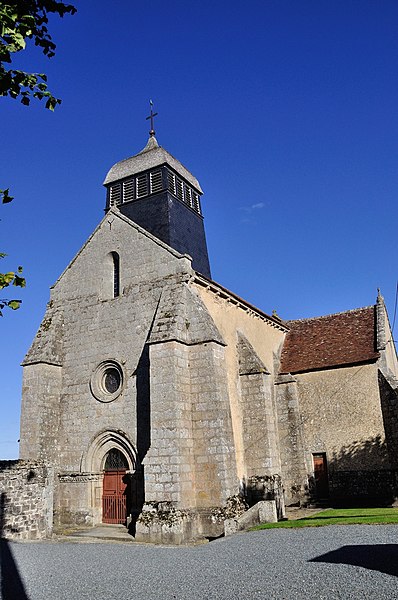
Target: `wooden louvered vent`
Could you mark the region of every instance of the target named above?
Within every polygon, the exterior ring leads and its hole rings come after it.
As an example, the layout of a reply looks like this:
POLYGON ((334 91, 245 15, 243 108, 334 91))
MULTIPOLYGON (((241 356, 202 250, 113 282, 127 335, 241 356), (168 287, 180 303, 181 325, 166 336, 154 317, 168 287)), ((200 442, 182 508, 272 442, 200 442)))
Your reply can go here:
POLYGON ((182 201, 183 201, 183 183, 180 179, 176 178, 176 192, 177 198, 182 201))
POLYGON ((142 174, 144 175, 139 175, 136 180, 136 196, 137 198, 141 198, 147 195, 148 195, 148 179, 147 174, 142 174))
POLYGON ((176 178, 174 174, 169 171, 167 171, 168 185, 168 189, 171 193, 175 195, 176 193, 176 178))
POLYGON ((156 193, 162 191, 163 187, 162 180, 162 174, 161 170, 157 170, 150 173, 150 192, 151 194, 156 193))
POLYGON ((112 185, 110 188, 110 192, 109 205, 112 206, 119 206, 121 202, 121 188, 120 183, 119 183, 112 185))
POLYGON ((134 179, 130 179, 123 182, 123 202, 128 202, 132 200, 134 200, 134 192, 135 190, 134 179))
POLYGON ((191 191, 191 189, 188 185, 184 184, 184 200, 187 205, 191 207, 192 207, 191 196, 192 189, 191 191))
POLYGON ((167 188, 169 192, 170 192, 181 201, 182 201, 188 206, 192 209, 199 214, 201 214, 200 207, 199 198, 199 194, 187 183, 174 174, 174 173, 167 169, 167 188))
POLYGON ((199 198, 199 196, 196 192, 192 191, 192 207, 197 213, 201 214, 199 198))
POLYGON ((140 174, 134 177, 130 177, 124 181, 115 183, 109 187, 108 191, 109 203, 109 207, 117 206, 143 198, 149 195, 159 193, 166 189, 178 199, 199 214, 201 214, 199 198, 199 194, 185 181, 168 169, 164 170, 168 180, 164 180, 162 167, 152 171, 140 174))

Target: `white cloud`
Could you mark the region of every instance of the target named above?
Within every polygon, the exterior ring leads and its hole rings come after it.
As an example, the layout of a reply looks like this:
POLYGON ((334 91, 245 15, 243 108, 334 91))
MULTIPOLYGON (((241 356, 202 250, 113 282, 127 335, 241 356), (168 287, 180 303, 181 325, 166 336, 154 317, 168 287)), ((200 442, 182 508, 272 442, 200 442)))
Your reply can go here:
POLYGON ((264 208, 265 204, 262 202, 258 202, 260 203, 256 203, 249 206, 246 206, 240 207, 240 211, 241 210, 251 213, 252 211, 264 208))

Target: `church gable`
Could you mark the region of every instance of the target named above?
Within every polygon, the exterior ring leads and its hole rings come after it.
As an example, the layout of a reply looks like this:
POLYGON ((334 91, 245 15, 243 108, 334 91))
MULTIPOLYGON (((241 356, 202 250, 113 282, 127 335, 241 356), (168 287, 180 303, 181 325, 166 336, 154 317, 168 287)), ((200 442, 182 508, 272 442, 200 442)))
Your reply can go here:
POLYGON ((117 209, 112 209, 105 216, 93 234, 64 271, 52 289, 52 298, 75 298, 81 296, 94 296, 104 301, 133 292, 137 293, 144 282, 162 278, 181 272, 191 272, 189 257, 183 256, 122 215, 117 209), (115 290, 116 274, 118 279, 117 294, 115 290))

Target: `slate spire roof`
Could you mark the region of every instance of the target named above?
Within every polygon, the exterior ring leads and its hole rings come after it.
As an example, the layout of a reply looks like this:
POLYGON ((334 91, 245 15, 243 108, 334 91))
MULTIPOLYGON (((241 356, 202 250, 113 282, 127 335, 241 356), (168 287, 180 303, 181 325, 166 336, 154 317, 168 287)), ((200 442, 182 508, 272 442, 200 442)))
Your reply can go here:
POLYGON ((203 193, 200 185, 196 177, 174 157, 166 150, 159 145, 154 135, 150 135, 147 144, 138 154, 118 162, 110 168, 103 183, 107 185, 133 175, 167 164, 201 194, 203 193))
POLYGON ((295 373, 375 361, 380 355, 376 350, 376 313, 374 305, 341 313, 306 319, 290 321, 286 323, 290 329, 286 337, 281 357, 281 364, 280 373, 295 373))

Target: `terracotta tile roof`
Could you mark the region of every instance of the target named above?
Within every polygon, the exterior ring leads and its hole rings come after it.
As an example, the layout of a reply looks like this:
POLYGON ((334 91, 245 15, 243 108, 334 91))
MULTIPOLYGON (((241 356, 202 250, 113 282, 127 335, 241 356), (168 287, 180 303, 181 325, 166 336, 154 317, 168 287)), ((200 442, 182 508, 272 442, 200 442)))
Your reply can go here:
POLYGON ((375 349, 375 307, 372 306, 326 316, 286 322, 290 329, 286 337, 281 357, 281 366, 280 373, 294 373, 359 363, 376 360, 380 355, 375 349))

